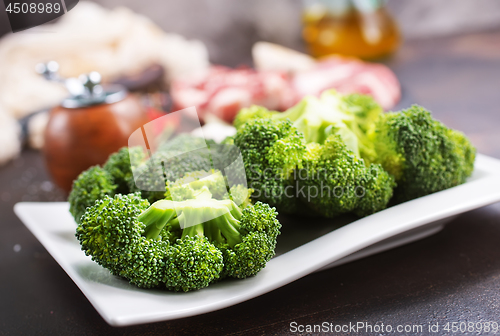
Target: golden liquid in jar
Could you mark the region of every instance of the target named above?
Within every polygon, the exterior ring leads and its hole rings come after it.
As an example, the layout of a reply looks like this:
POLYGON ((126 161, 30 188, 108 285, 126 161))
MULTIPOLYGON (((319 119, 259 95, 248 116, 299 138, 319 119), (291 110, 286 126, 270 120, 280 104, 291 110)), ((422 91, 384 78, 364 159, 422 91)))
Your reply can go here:
POLYGON ((399 45, 400 41, 400 34, 397 26, 395 22, 388 12, 384 8, 380 8, 372 12, 364 13, 352 10, 340 16, 335 16, 327 13, 318 17, 318 14, 308 13, 306 8, 303 18, 304 27, 303 30, 303 37, 308 46, 309 51, 312 56, 318 58, 333 54, 339 54, 358 57, 365 59, 374 59, 383 57, 388 55, 395 51, 399 45))

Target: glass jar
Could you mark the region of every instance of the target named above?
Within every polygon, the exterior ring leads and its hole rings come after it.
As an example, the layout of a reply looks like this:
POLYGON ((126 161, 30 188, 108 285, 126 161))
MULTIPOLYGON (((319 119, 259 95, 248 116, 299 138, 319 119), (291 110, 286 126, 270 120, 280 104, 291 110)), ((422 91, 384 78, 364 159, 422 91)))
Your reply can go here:
POLYGON ((303 25, 303 37, 312 56, 317 58, 333 54, 339 54, 358 57, 365 59, 377 59, 388 55, 396 50, 400 42, 400 34, 396 23, 386 8, 386 1, 382 0, 304 0, 303 25))

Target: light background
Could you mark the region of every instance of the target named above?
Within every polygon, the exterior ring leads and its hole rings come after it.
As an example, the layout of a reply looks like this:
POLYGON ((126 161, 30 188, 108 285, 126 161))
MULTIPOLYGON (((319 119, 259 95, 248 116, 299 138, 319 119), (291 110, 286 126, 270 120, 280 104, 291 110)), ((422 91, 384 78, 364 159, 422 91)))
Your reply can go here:
MULTIPOLYGON (((118 6, 126 6, 149 17, 166 31, 179 33, 187 37, 200 39, 207 45, 212 62, 235 66, 239 64, 250 62, 250 49, 255 41, 265 40, 282 44, 297 49, 303 49, 300 35, 302 2, 298 0, 255 0, 249 1, 217 0, 98 0, 96 2, 110 8, 118 6)), ((500 0, 389 0, 388 5, 400 25, 406 39, 415 39, 433 36, 455 34, 465 32, 487 30, 500 27, 500 0)), ((6 14, 4 10, 3 2, 0 2, 0 35, 10 31, 6 14)))

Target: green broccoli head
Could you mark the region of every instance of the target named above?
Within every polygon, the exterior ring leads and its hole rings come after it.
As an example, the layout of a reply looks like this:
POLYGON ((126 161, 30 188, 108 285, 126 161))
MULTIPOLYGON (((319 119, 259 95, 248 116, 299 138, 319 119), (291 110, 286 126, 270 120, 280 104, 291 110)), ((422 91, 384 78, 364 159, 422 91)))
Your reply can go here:
POLYGON ((358 203, 354 211, 357 216, 363 217, 374 213, 386 208, 393 194, 393 189, 396 185, 392 176, 386 172, 380 164, 370 164, 359 178, 359 185, 362 187, 357 194, 358 199, 358 203))
POLYGON ((281 223, 276 219, 277 214, 274 208, 271 208, 268 204, 257 202, 254 206, 249 206, 241 212, 233 213, 240 223, 232 223, 233 230, 229 233, 222 232, 225 238, 234 234, 233 241, 228 240, 217 245, 223 253, 224 259, 224 269, 221 277, 245 278, 256 274, 265 267, 267 263, 274 255, 277 237, 280 233, 281 223))
POLYGON ((212 140, 206 139, 194 136, 188 133, 181 133, 172 138, 162 142, 158 147, 157 152, 162 152, 167 153, 171 152, 184 153, 200 149, 206 148, 206 147, 216 143, 212 140))
POLYGON ((274 256, 275 243, 269 239, 269 237, 262 233, 258 232, 253 232, 243 237, 242 242, 233 247, 232 249, 223 245, 219 246, 223 254, 224 262, 224 269, 222 275, 223 277, 244 278, 255 275, 266 266, 267 262, 274 256))
POLYGON ((440 122, 433 119, 429 111, 417 105, 414 105, 408 109, 393 113, 388 113, 381 116, 370 134, 370 138, 374 143, 377 155, 376 162, 380 163, 388 172, 394 176, 398 185, 394 197, 396 202, 403 202, 455 186, 464 182, 472 174, 475 157, 475 149, 468 139, 461 133, 448 128, 440 122))
POLYGON ((213 198, 219 200, 232 199, 239 207, 243 208, 251 204, 250 197, 253 190, 249 189, 243 184, 237 184, 229 186, 227 180, 220 170, 212 170, 208 171, 199 171, 188 173, 183 177, 173 182, 167 182, 167 191, 164 198, 168 200, 179 201, 194 199, 208 199, 213 198))
POLYGON ((238 184, 239 185, 234 185, 230 187, 230 189, 229 193, 224 195, 223 199, 227 199, 231 200, 236 204, 242 209, 243 209, 252 204, 252 200, 251 197, 254 190, 250 188, 248 188, 244 185, 238 184))
POLYGON ((76 237, 80 242, 82 250, 96 262, 109 270, 113 274, 123 277, 139 287, 148 288, 157 287, 162 284, 165 276, 165 263, 164 259, 169 243, 160 239, 149 239, 143 235, 147 226, 138 220, 138 216, 149 206, 149 201, 142 199, 138 192, 136 194, 123 195, 117 194, 113 198, 106 196, 88 209, 76 231, 76 237))
POLYGON ((202 289, 223 276, 244 277, 254 275, 263 268, 269 259, 273 256, 280 225, 276 218, 275 209, 260 203, 241 210, 232 200, 216 200, 212 199, 180 201, 160 200, 148 207, 149 202, 141 198, 139 193, 124 195, 117 194, 113 198, 105 196, 86 211, 76 231, 76 236, 80 243, 83 251, 99 264, 109 269, 111 273, 128 279, 131 283, 143 288, 162 287, 177 291, 186 291, 202 289))
POLYGON ((185 176, 186 174, 198 171, 209 171, 213 166, 210 151, 203 139, 186 136, 180 136, 169 142, 168 142, 145 162, 135 169, 135 179, 131 180, 129 187, 130 191, 141 191, 142 196, 152 202, 163 199, 167 190, 165 185, 166 181, 173 182, 185 176), (179 143, 178 138, 186 140, 184 146, 179 143), (200 145, 202 148, 195 148, 200 145))
POLYGON ((187 239, 176 239, 174 244, 170 242, 169 232, 174 232, 180 228, 177 220, 177 225, 173 224, 177 216, 175 202, 158 203, 148 208, 149 202, 141 198, 139 193, 122 196, 118 194, 113 198, 106 196, 87 211, 76 231, 76 236, 80 242, 82 249, 97 263, 109 269, 111 273, 125 278, 138 287, 149 288, 164 286, 173 290, 193 290, 205 287, 212 281, 217 278, 222 270, 223 265, 222 253, 206 240, 187 239))
MULTIPOLYGON (((177 202, 164 200, 156 202, 141 216, 141 220, 148 222, 149 212, 164 211, 175 209, 176 217, 169 220, 164 227, 174 231, 178 230, 182 232, 181 238, 174 246, 184 239, 200 238, 197 242, 213 244, 223 257, 223 267, 218 275, 210 278, 212 281, 220 277, 228 277, 243 278, 257 274, 274 255, 277 237, 280 232, 281 225, 276 218, 277 214, 276 210, 268 205, 260 202, 249 206, 242 210, 231 200, 192 200, 177 202)), ((171 269, 167 270, 167 274, 180 274, 178 261, 173 263, 171 269)), ((186 282, 181 282, 180 289, 185 290, 186 282)), ((169 288, 176 288, 171 282, 169 288)), ((210 268, 212 273, 214 268, 210 268)), ((214 267, 217 263, 213 262, 214 267)))
POLYGON ((123 147, 118 152, 111 154, 103 167, 112 177, 114 182, 117 186, 116 193, 127 194, 130 192, 130 186, 133 181, 132 167, 131 162, 141 162, 146 158, 141 147, 133 147, 129 149, 128 147, 123 147))
POLYGON ((233 122, 233 126, 238 129, 245 125, 245 124, 251 120, 256 119, 271 118, 271 115, 279 113, 274 111, 270 111, 263 106, 259 106, 253 105, 253 106, 246 108, 241 109, 236 116, 233 122))
POLYGON ((178 239, 176 244, 167 250, 166 258, 167 262, 165 276, 165 284, 167 289, 186 292, 195 289, 200 289, 206 287, 213 281, 218 279, 224 266, 222 252, 213 245, 207 238, 196 235, 192 237, 187 236, 182 239, 178 239))
POLYGON ((181 178, 173 182, 167 182, 167 191, 165 195, 165 199, 170 199, 176 201, 180 201, 197 198, 200 191, 205 187, 210 191, 210 198, 222 200, 227 193, 226 181, 225 181, 224 177, 220 171, 211 169, 213 170, 205 171, 204 170, 187 173, 181 178))
POLYGON ((371 164, 367 167, 362 159, 358 158, 353 152, 347 149, 341 138, 337 135, 330 135, 323 145, 313 143, 308 145, 308 152, 305 158, 303 166, 296 174, 296 181, 299 187, 297 194, 311 209, 325 217, 333 217, 345 213, 353 213, 359 216, 365 216, 384 209, 392 196, 394 184, 393 178, 378 165, 371 164))
POLYGON ((303 132, 308 143, 314 142, 322 144, 330 135, 335 134, 339 135, 345 144, 355 155, 360 156, 366 159, 372 159, 374 156, 374 150, 373 145, 367 136, 367 131, 372 128, 374 123, 383 110, 375 101, 371 96, 356 94, 343 95, 333 90, 329 90, 322 93, 321 98, 309 97, 305 97, 300 103, 280 115, 272 116, 275 118, 289 118, 300 132, 303 132))
POLYGON ((304 135, 306 143, 314 142, 322 144, 330 134, 340 134, 346 143, 353 151, 357 152, 357 140, 354 135, 342 121, 346 118, 351 118, 351 116, 347 116, 338 110, 338 107, 331 104, 326 104, 321 100, 315 97, 307 96, 294 106, 282 113, 273 116, 274 119, 282 120, 287 119, 291 120, 295 128, 304 135))
POLYGON ((308 96, 302 99, 299 103, 282 113, 268 111, 264 108, 255 106, 240 111, 235 120, 234 124, 237 130, 250 121, 256 119, 264 119, 268 118, 280 120, 290 119, 293 125, 299 132, 303 133, 306 143, 323 143, 332 134, 340 135, 346 146, 358 156, 362 157, 370 163, 376 157, 372 142, 367 138, 367 133, 373 126, 378 117, 383 111, 381 107, 371 96, 356 94, 343 95, 333 90, 326 90, 319 98, 308 96))
MULTIPOLYGON (((344 111, 344 113, 349 114, 354 116, 357 125, 362 132, 366 134, 374 125, 380 115, 384 112, 382 108, 371 96, 354 93, 355 94, 348 94, 341 97, 340 109, 344 111)), ((334 94, 330 90, 322 94, 325 95, 334 94)))
POLYGON ((258 202, 254 205, 243 209, 240 219, 240 223, 241 229, 247 232, 260 232, 265 234, 270 239, 274 241, 280 233, 281 225, 277 219, 277 211, 266 203, 258 202))
POLYGON ((297 209, 292 173, 296 167, 301 167, 303 157, 306 151, 305 141, 302 134, 298 132, 289 120, 253 119, 238 130, 233 141, 242 153, 248 184, 254 191, 251 198, 268 203, 283 212, 292 213, 297 209))
POLYGON ((79 175, 73 183, 72 189, 68 199, 70 206, 70 212, 73 216, 76 222, 80 223, 81 218, 87 208, 93 205, 98 200, 103 198, 107 195, 113 196, 117 186, 114 184, 112 175, 105 170, 98 166, 93 166, 79 175))
MULTIPOLYGON (((345 114, 353 116, 353 119, 345 119, 344 122, 347 126, 355 135, 358 141, 358 145, 359 155, 365 160, 365 164, 368 165, 374 161, 376 157, 376 153, 373 142, 369 139, 368 134, 374 127, 375 123, 380 115, 383 114, 383 109, 370 95, 350 94, 342 96, 342 98, 339 107, 345 114)), ((324 96, 328 94, 327 91, 324 96)))

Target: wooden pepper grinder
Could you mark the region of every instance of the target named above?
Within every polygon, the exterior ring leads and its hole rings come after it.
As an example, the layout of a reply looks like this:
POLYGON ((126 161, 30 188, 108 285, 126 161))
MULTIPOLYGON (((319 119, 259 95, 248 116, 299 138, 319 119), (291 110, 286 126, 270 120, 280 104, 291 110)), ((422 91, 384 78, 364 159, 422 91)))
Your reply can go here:
POLYGON ((146 113, 139 101, 135 96, 129 94, 123 86, 115 85, 102 85, 100 73, 95 72, 75 78, 63 79, 57 75, 58 65, 55 61, 37 65, 37 71, 47 79, 64 83, 71 95, 58 106, 51 110, 44 136, 45 140, 44 154, 47 167, 55 183, 65 191, 70 192, 74 180, 81 172, 94 165, 103 164, 111 154, 128 145, 128 139, 132 132, 148 122, 146 113))

